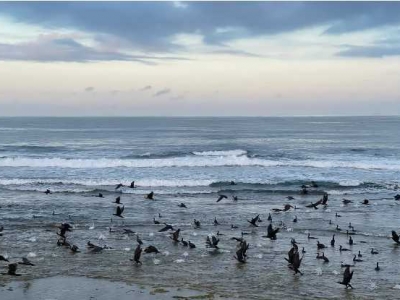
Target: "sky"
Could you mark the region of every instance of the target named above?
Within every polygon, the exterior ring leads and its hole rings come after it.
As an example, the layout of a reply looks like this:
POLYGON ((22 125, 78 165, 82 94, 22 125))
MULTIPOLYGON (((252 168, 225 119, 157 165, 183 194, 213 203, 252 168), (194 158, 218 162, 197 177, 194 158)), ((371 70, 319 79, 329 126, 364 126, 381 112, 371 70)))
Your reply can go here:
POLYGON ((286 116, 317 115, 400 115, 400 2, 0 2, 0 116, 286 116))

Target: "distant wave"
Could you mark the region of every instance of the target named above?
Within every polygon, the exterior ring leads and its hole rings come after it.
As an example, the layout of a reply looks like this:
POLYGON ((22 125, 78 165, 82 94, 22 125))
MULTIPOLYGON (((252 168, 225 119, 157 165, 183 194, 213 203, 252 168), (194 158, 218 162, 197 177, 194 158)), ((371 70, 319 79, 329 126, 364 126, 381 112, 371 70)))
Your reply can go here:
POLYGON ((2 145, 4 146, 0 146, 0 152, 28 152, 32 153, 51 152, 56 152, 65 150, 68 148, 61 146, 48 146, 28 145, 2 145))
POLYGON ((216 156, 215 155, 207 156, 202 155, 198 156, 189 156, 165 158, 141 159, 110 159, 106 158, 96 159, 76 159, 54 158, 36 158, 18 157, 12 158, 8 157, 4 158, 0 158, 0 167, 19 167, 42 168, 54 167, 59 168, 74 168, 78 169, 87 168, 115 168, 119 167, 134 168, 154 168, 177 167, 207 167, 230 166, 250 166, 273 167, 300 167, 323 168, 348 168, 368 170, 385 170, 400 171, 400 160, 394 160, 391 161, 387 160, 350 161, 314 160, 273 160, 250 157, 244 155, 216 156))
MULTIPOLYGON (((219 181, 204 179, 174 179, 170 180, 146 178, 135 180, 136 186, 141 187, 208 187, 222 189, 243 190, 258 190, 269 189, 272 187, 290 187, 298 188, 303 184, 307 183, 307 180, 275 181, 253 182, 242 182, 238 181, 232 186, 230 181, 219 181)), ((122 183, 129 186, 131 179, 111 179, 84 179, 86 178, 72 180, 60 179, 56 178, 52 179, 39 179, 35 178, 29 179, 16 179, 0 179, 0 185, 5 186, 18 186, 22 185, 47 186, 60 186, 67 185, 97 187, 110 187, 114 188, 117 184, 122 183)), ((364 188, 392 188, 392 184, 380 183, 364 182, 356 180, 340 180, 336 181, 326 181, 318 182, 318 189, 344 189, 357 187, 364 188)))
POLYGON ((201 156, 240 156, 248 154, 246 150, 236 149, 238 150, 234 150, 216 151, 207 151, 197 152, 193 152, 194 155, 201 156))

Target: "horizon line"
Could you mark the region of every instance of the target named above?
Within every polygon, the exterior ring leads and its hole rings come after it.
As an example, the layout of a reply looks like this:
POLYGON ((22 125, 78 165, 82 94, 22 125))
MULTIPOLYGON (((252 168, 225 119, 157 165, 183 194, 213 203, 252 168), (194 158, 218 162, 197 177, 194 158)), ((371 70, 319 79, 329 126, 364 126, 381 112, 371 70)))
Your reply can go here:
POLYGON ((12 115, 8 116, 4 115, 0 115, 0 118, 290 118, 313 117, 400 117, 400 114, 395 114, 389 115, 385 114, 379 115, 375 114, 375 115, 368 114, 362 115, 339 115, 341 114, 333 115, 314 115, 275 115, 261 116, 253 115, 255 116, 237 115, 231 115, 227 116, 219 115, 175 115, 149 115, 139 116, 131 115, 133 116, 125 115, 92 115, 84 116, 86 115, 77 116, 69 115, 65 116, 49 115, 36 116, 26 115, 12 115))

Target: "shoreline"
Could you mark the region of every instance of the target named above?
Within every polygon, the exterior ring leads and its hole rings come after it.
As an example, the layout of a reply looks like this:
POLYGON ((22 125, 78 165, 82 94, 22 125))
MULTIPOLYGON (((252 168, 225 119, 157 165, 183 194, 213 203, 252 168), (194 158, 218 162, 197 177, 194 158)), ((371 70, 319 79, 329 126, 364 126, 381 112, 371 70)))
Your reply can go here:
MULTIPOLYGON (((129 300, 133 299, 141 300, 162 299, 160 300, 175 299, 215 299, 219 297, 212 293, 204 293, 186 288, 166 287, 161 285, 152 287, 139 284, 96 278, 91 278, 83 276, 59 276, 27 280, 18 280, 4 281, 0 280, 0 299, 5 300, 76 300, 85 299, 108 300, 112 299, 129 300)), ((3 275, 0 279, 4 279, 3 275)))

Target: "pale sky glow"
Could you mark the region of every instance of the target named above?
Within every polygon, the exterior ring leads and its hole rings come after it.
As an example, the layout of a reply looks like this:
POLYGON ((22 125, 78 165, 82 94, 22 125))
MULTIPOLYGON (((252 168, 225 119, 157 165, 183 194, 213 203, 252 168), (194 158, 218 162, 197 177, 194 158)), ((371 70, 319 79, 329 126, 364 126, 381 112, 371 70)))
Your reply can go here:
POLYGON ((105 2, 67 3, 3 3, 0 8, 0 116, 51 115, 57 116, 78 115, 102 116, 111 115, 137 116, 146 115, 222 115, 264 116, 275 115, 385 115, 400 114, 400 9, 400 3, 368 2, 343 3, 313 2, 202 3, 146 2, 117 3, 105 2))

